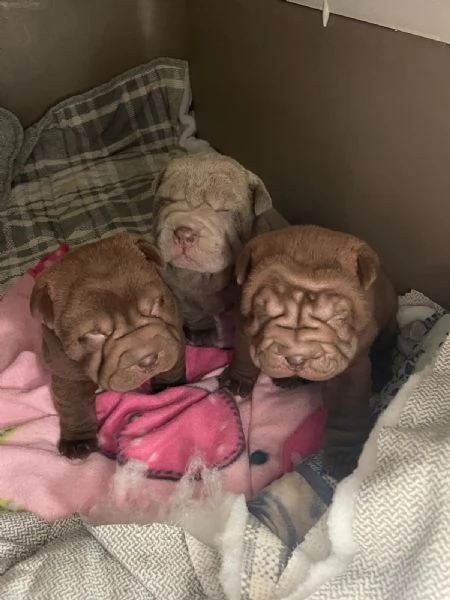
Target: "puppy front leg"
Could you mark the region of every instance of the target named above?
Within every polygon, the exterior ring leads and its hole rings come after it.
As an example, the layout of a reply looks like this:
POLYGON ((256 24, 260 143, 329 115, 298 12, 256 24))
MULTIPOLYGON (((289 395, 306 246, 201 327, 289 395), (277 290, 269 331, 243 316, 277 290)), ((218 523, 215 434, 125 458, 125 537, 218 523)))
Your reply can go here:
POLYGON ((371 364, 368 356, 362 356, 355 361, 345 372, 324 384, 324 399, 327 412, 327 420, 325 432, 324 462, 326 471, 339 481, 351 473, 356 468, 360 454, 370 432, 372 425, 370 413, 371 379, 371 364))
POLYGON ((92 381, 72 381, 52 375, 52 391, 54 404, 60 418, 60 436, 58 447, 60 454, 71 459, 86 459, 90 454, 98 449, 97 436, 97 425, 95 409, 95 394, 97 386, 92 381))
POLYGON ((232 362, 223 372, 219 377, 219 384, 221 388, 225 388, 235 395, 238 395, 244 398, 250 396, 256 383, 260 372, 253 362, 250 355, 248 341, 242 325, 241 317, 236 318, 234 356, 232 362))

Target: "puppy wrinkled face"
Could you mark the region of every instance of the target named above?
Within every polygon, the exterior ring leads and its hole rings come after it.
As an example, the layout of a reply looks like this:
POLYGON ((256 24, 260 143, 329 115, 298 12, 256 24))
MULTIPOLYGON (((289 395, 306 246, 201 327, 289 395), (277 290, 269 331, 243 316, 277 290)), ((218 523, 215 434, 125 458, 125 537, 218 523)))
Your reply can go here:
POLYGON ((221 272, 234 263, 235 257, 245 242, 249 239, 256 214, 260 214, 255 206, 255 185, 264 190, 265 205, 260 209, 261 213, 270 208, 270 198, 262 183, 254 176, 230 158, 207 154, 190 156, 173 160, 164 173, 156 189, 153 216, 155 241, 165 261, 175 267, 206 273, 214 273, 221 272))
POLYGON ((126 391, 137 387, 157 374, 172 369, 178 358, 179 335, 175 327, 170 324, 170 309, 174 310, 173 302, 166 292, 155 293, 153 282, 123 294, 116 292, 112 286, 99 292, 93 284, 90 290, 89 281, 85 281, 82 291, 74 289, 72 297, 62 313, 58 332, 67 356, 83 365, 86 374, 102 388, 117 391, 126 391), (86 309, 80 310, 83 305, 86 309))
POLYGON ((255 365, 271 378, 288 378, 297 377, 312 381, 324 381, 332 378, 345 370, 355 355, 358 345, 357 333, 354 326, 355 316, 351 299, 334 290, 301 283, 295 284, 280 277, 273 276, 258 287, 250 300, 246 329, 250 340, 250 354, 255 365))
POLYGON ((118 245, 114 237, 77 249, 43 274, 53 301, 53 322, 49 325, 60 341, 66 355, 80 365, 86 376, 102 388, 121 392, 134 389, 158 374, 170 370, 178 361, 183 350, 181 342, 181 320, 176 300, 162 279, 155 264, 144 256, 133 242, 134 236, 121 236, 125 243, 118 245), (55 284, 55 289, 64 277, 64 294, 52 292, 51 288, 55 284))

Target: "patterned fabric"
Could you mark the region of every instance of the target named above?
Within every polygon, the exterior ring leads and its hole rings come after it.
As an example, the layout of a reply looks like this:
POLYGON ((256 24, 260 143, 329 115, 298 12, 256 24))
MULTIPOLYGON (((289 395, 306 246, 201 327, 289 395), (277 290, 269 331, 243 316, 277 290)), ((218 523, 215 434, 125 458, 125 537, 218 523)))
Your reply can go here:
POLYGON ((290 554, 287 547, 267 529, 261 527, 261 523, 250 514, 245 526, 242 564, 245 570, 242 574, 240 596, 241 600, 274 600, 274 590, 288 560, 290 554))
POLYGON ((413 373, 421 356, 425 351, 422 346, 422 342, 425 337, 432 329, 442 316, 443 312, 440 309, 424 321, 415 321, 406 327, 402 332, 401 340, 399 340, 399 346, 393 357, 393 377, 386 385, 380 394, 376 396, 372 399, 372 411, 375 418, 379 416, 404 384, 413 373), (406 353, 401 348, 401 344, 406 347, 406 353))
MULTIPOLYGON (((21 275, 44 255, 66 242, 73 246, 101 237, 109 232, 126 230, 146 234, 150 232, 152 201, 152 180, 171 157, 189 150, 205 150, 210 145, 197 139, 190 144, 190 137, 195 129, 195 122, 189 113, 190 97, 187 62, 177 60, 160 59, 133 70, 92 91, 63 102, 52 109, 34 126, 25 131, 23 143, 14 163, 11 194, 0 203, 0 295, 11 280, 21 275)), ((0 124, 5 134, 18 122, 11 114, 10 123, 4 110, 0 124)), ((0 155, 0 173, 6 170, 10 157, 0 155)))

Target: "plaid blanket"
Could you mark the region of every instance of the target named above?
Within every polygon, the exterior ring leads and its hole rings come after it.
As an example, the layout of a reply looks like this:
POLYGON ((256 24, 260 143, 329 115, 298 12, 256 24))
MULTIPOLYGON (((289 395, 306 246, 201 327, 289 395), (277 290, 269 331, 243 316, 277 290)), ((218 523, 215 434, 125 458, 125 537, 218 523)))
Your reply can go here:
POLYGON ((194 138, 195 122, 190 111, 191 98, 187 63, 179 60, 159 59, 128 72, 89 92, 66 100, 54 107, 34 126, 22 132, 16 118, 5 110, 0 113, 0 187, 0 259, 0 294, 12 279, 19 276, 44 255, 66 241, 73 246, 101 237, 109 232, 124 230, 142 233, 150 232, 152 201, 152 182, 156 173, 161 170, 171 157, 184 152, 209 149, 209 144, 194 138))

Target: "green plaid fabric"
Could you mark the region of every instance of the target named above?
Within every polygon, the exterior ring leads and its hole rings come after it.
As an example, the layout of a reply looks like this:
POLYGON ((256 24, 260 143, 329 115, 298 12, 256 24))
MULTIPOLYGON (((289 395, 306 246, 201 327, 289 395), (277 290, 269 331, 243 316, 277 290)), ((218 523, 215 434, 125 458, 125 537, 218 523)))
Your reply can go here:
MULTIPOLYGON (((195 133, 195 122, 189 112, 190 94, 188 66, 183 60, 159 59, 128 72, 93 90, 60 103, 46 114, 41 121, 24 132, 23 142, 12 165, 10 188, 5 190, 0 205, 0 293, 14 279, 63 242, 73 246, 104 236, 109 232, 126 230, 145 234, 150 232, 152 203, 152 180, 171 157, 189 150, 189 140, 197 149, 205 149, 208 145, 190 137, 195 133)), ((3 110, 0 121, 0 132, 12 129, 3 110)))

